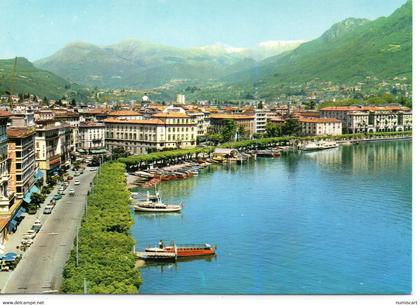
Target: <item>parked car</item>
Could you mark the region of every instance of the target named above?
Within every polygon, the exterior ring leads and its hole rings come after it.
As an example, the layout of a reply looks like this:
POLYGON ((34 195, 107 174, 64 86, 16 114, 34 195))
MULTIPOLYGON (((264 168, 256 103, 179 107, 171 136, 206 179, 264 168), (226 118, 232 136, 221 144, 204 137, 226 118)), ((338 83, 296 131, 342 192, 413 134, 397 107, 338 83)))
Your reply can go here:
POLYGON ((97 167, 92 167, 91 166, 90 171, 96 171, 97 169, 97 167))
POLYGON ((36 232, 39 232, 40 228, 41 230, 42 225, 41 221, 38 219, 37 218, 32 226, 32 230, 36 232))
POLYGON ((76 195, 75 194, 75 193, 74 189, 70 189, 69 191, 69 195, 72 196, 76 195))
POLYGON ((74 175, 76 177, 80 175, 80 173, 79 172, 75 172, 74 175))
POLYGON ((75 179, 74 183, 75 187, 76 185, 80 185, 80 181, 77 179, 75 179))
POLYGON ((53 197, 53 199, 57 201, 58 200, 62 198, 63 197, 59 194, 55 194, 53 197))
POLYGON ((48 204, 45 208, 43 213, 46 214, 51 214, 52 211, 54 207, 53 205, 48 204))

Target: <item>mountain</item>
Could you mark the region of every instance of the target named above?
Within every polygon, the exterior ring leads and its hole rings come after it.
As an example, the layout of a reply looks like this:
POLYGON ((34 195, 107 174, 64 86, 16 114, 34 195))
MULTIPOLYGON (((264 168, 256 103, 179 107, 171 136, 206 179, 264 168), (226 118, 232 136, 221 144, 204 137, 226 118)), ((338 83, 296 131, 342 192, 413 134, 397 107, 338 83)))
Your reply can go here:
POLYGON ((335 24, 321 36, 316 39, 302 44, 294 50, 273 57, 267 58, 251 69, 225 77, 223 80, 232 91, 243 92, 253 92, 253 87, 257 86, 259 95, 263 97, 277 96, 281 87, 285 84, 302 84, 312 80, 329 81, 341 84, 349 84, 364 80, 367 77, 372 76, 378 79, 388 79, 398 76, 406 76, 410 81, 412 70, 412 3, 409 1, 388 17, 381 17, 373 21, 351 18, 335 24))
POLYGON ((80 42, 69 44, 51 56, 34 62, 37 67, 53 72, 69 80, 86 85, 109 88, 147 88, 160 86, 175 80, 199 80, 203 81, 214 80, 233 73, 253 67, 257 60, 295 48, 299 45, 299 41, 266 44, 261 45, 254 49, 236 48, 219 44, 209 46, 190 48, 178 48, 137 40, 127 40, 117 44, 101 47, 91 44, 80 42))
POLYGON ((8 92, 12 94, 21 93, 28 93, 36 95, 40 97, 59 98, 66 96, 69 98, 75 98, 79 100, 85 100, 87 92, 79 85, 70 82, 50 72, 36 68, 32 63, 25 58, 19 56, 16 60, 16 77, 14 81, 14 72, 15 59, 0 59, 0 94, 4 94, 8 92))

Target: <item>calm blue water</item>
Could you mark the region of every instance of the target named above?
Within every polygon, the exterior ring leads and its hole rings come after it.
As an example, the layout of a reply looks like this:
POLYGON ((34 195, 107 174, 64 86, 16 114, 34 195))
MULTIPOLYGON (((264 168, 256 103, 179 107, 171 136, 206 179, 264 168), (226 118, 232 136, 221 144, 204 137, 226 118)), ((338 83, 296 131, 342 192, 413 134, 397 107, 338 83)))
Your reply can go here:
POLYGON ((162 183, 159 188, 165 202, 183 202, 185 210, 179 215, 144 216, 136 214, 132 234, 136 241, 138 249, 154 244, 160 239, 167 241, 174 240, 178 243, 201 242, 217 243, 217 257, 210 260, 196 260, 172 264, 147 266, 141 269, 144 282, 139 291, 145 294, 391 294, 409 294, 411 290, 411 141, 399 141, 355 145, 322 152, 296 153, 276 159, 263 159, 240 166, 216 166, 191 179, 162 183))

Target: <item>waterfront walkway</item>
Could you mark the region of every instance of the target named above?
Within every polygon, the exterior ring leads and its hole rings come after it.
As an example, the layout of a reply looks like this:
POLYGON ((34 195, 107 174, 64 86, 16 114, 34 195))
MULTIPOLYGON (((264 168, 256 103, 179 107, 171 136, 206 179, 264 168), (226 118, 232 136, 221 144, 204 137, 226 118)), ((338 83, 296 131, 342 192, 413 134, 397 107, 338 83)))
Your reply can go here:
MULTIPOLYGON (((74 186, 74 178, 70 183, 63 198, 58 200, 57 204, 50 215, 46 215, 42 214, 46 203, 41 206, 36 215, 29 215, 25 214, 25 218, 18 228, 17 232, 12 235, 6 245, 6 252, 11 251, 16 252, 16 246, 19 245, 23 234, 32 226, 34 220, 39 217, 43 225, 30 248, 25 252, 22 259, 19 263, 14 271, 8 272, 0 272, 0 283, 1 293, 15 294, 34 293, 42 293, 59 291, 62 281, 62 273, 70 252, 73 247, 74 239, 76 235, 76 230, 80 225, 85 206, 86 196, 96 172, 91 172, 86 169, 84 174, 78 177, 80 184, 79 186, 74 186), (71 187, 77 192, 74 196, 69 196, 68 192, 71 187)), ((47 203, 56 192, 56 187, 46 201, 47 203)))

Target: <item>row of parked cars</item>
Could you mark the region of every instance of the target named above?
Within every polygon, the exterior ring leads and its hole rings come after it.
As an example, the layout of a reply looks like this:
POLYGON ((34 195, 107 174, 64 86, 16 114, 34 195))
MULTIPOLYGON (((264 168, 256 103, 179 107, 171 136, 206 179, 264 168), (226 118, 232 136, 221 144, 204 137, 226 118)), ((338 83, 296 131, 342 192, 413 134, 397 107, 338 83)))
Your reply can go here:
MULTIPOLYGON (((57 194, 55 194, 48 204, 46 206, 43 213, 46 214, 51 214, 52 211, 56 204, 58 200, 60 200, 65 193, 69 185, 69 182, 65 181, 61 183, 61 184, 57 194)), ((68 192, 70 196, 74 196, 75 194, 75 190, 72 188, 71 187, 68 191, 68 192)), ((76 186, 80 185, 80 181, 77 179, 75 179, 74 184, 76 186)))

